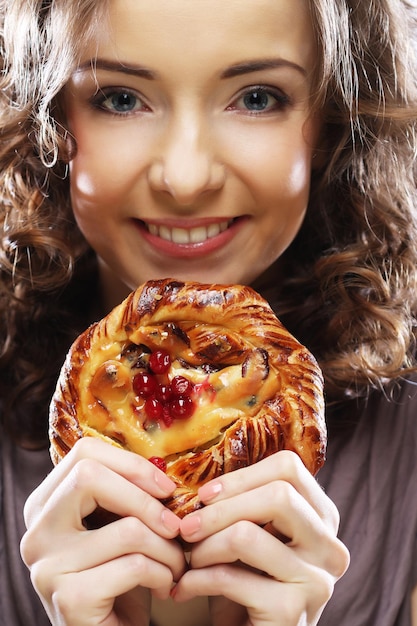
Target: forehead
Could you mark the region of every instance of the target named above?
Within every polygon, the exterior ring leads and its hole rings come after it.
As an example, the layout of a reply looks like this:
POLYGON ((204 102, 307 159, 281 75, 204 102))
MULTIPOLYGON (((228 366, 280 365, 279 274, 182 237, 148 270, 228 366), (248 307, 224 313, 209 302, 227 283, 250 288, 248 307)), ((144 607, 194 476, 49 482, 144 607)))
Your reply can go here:
POLYGON ((310 71, 315 63, 316 47, 308 0, 108 0, 108 19, 100 23, 95 40, 85 51, 83 61, 100 56, 118 59, 122 62, 139 62, 150 67, 161 62, 168 73, 172 64, 178 70, 178 60, 182 61, 183 71, 191 71, 194 59, 196 65, 201 65, 202 59, 205 66, 219 63, 225 66, 253 57, 286 57, 310 71))

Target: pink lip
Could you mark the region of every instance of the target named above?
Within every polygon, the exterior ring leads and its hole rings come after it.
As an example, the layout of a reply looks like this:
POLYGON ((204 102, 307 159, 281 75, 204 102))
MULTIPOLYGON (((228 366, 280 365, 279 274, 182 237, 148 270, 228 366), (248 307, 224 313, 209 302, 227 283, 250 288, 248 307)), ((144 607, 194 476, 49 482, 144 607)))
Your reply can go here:
MULTIPOLYGON (((242 224, 247 219, 243 218, 236 218, 227 229, 216 236, 199 243, 178 244, 161 238, 150 233, 143 222, 139 220, 134 220, 134 224, 148 244, 161 253, 172 258, 189 258, 202 257, 210 254, 227 245, 235 236, 240 229, 242 224)), ((183 228, 193 228, 201 225, 208 226, 210 223, 222 221, 210 219, 211 220, 190 221, 180 224, 167 221, 155 221, 158 225, 165 224, 170 227, 179 226, 183 228)))

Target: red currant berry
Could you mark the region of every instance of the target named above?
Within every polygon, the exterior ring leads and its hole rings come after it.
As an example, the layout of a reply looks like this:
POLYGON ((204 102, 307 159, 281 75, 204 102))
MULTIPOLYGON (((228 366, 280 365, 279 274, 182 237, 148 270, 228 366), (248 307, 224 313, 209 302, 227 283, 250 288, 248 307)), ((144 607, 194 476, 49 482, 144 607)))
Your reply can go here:
POLYGON ((160 384, 157 389, 155 393, 155 397, 160 401, 163 403, 165 403, 169 402, 172 397, 172 392, 171 385, 169 384, 160 384))
POLYGON ((145 407, 145 412, 148 418, 155 421, 160 420, 163 416, 163 407, 162 403, 155 398, 151 397, 146 400, 145 407))
POLYGON ((149 362, 149 366, 153 373, 157 374, 161 374, 165 373, 169 370, 171 363, 171 359, 169 353, 161 349, 162 350, 157 350, 150 355, 149 362))
POLYGON ((157 467, 165 473, 167 468, 165 460, 163 458, 155 456, 149 458, 149 461, 155 465, 157 467))
POLYGON ((192 393, 194 385, 191 381, 183 376, 179 375, 173 378, 171 382, 172 393, 177 396, 190 396, 192 393))
POLYGON ((172 424, 173 422, 173 418, 170 412, 170 409, 168 405, 164 405, 163 408, 162 420, 165 426, 169 428, 172 424))
POLYGON ((186 419, 190 417, 193 413, 195 409, 194 403, 188 395, 183 397, 178 397, 171 401, 169 406, 171 414, 174 419, 186 419))
POLYGON ((144 397, 148 397, 152 396, 156 392, 158 385, 156 380, 154 376, 145 372, 138 372, 134 377, 132 383, 133 389, 135 394, 144 397))

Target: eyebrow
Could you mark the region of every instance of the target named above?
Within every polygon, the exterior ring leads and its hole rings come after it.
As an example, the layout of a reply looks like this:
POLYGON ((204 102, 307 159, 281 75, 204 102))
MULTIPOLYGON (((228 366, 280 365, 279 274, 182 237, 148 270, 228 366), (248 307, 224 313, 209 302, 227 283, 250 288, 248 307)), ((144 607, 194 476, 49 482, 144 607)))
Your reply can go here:
POLYGON ((155 80, 157 78, 157 74, 145 67, 138 65, 129 65, 119 62, 103 59, 92 59, 80 65, 76 70, 76 72, 82 72, 90 70, 101 70, 111 72, 116 72, 139 77, 151 80, 155 80))
POLYGON ((221 78, 230 78, 249 73, 271 69, 275 69, 283 67, 288 67, 296 70, 304 76, 308 75, 305 68, 291 61, 281 58, 273 59, 264 59, 239 63, 228 68, 221 74, 221 78))
MULTIPOLYGON (((275 69, 285 67, 296 70, 304 76, 307 75, 306 69, 300 65, 291 61, 280 58, 272 59, 263 59, 239 63, 228 68, 221 73, 221 79, 227 79, 250 73, 253 73, 270 69, 275 69)), ((77 68, 76 72, 81 72, 96 69, 111 72, 116 72, 143 78, 150 80, 154 80, 158 78, 157 73, 143 66, 137 65, 130 65, 106 59, 92 59, 82 64, 77 68)))

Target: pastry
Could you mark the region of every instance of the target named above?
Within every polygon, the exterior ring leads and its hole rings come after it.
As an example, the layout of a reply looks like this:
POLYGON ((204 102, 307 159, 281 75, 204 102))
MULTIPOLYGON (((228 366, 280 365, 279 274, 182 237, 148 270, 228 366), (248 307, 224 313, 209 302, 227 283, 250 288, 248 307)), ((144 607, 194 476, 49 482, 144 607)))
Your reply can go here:
POLYGON ((201 506, 197 491, 202 484, 220 475, 252 464, 282 449, 295 450, 311 473, 315 474, 324 462, 326 443, 322 374, 314 357, 281 324, 266 301, 248 286, 204 284, 166 279, 147 282, 133 292, 104 318, 91 326, 77 338, 69 351, 61 371, 50 407, 50 449, 53 462, 58 464, 80 437, 93 436, 141 455, 163 469, 177 484, 176 492, 166 502, 167 506, 181 517, 201 506))

